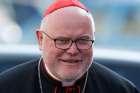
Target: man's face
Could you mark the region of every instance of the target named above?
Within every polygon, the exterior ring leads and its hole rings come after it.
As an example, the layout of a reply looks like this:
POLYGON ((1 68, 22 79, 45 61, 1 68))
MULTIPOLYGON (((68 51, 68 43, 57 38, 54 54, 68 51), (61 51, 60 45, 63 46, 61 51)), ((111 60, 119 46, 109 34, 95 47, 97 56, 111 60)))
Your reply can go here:
MULTIPOLYGON (((54 40, 50 39, 48 36, 44 35, 43 34, 43 39, 39 40, 43 43, 40 43, 40 48, 42 51, 43 59, 47 68, 54 76, 63 81, 69 81, 74 80, 81 77, 87 70, 91 64, 92 62, 92 58, 93 54, 92 47, 88 49, 84 50, 81 50, 77 48, 75 43, 72 43, 71 47, 70 48, 65 50, 56 48, 55 45, 54 40)), ((42 27, 43 31, 47 33, 50 37, 57 39, 67 40, 68 39, 74 40, 79 39, 93 39, 93 32, 94 28, 93 24, 88 16, 84 14, 85 11, 78 8, 75 9, 71 11, 69 8, 65 8, 56 11, 48 16, 44 22, 45 22, 42 27)))

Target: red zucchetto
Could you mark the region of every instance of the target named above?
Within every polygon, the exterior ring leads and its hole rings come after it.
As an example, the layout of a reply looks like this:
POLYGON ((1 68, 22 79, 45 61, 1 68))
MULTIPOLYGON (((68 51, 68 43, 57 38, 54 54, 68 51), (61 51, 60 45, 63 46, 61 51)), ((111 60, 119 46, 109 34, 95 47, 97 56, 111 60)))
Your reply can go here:
POLYGON ((58 9, 71 6, 75 6, 80 8, 83 9, 88 12, 88 10, 80 1, 76 0, 57 0, 57 1, 50 5, 47 9, 44 14, 44 17, 58 9))

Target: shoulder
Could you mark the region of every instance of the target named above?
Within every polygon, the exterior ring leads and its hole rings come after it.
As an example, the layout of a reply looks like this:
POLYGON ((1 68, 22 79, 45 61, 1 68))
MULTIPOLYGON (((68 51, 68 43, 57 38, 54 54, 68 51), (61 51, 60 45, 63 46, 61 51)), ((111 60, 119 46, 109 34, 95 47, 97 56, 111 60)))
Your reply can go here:
POLYGON ((138 91, 137 90, 135 86, 132 82, 118 74, 110 69, 98 63, 94 62, 91 67, 90 69, 90 73, 93 74, 90 76, 94 77, 91 79, 94 79, 98 82, 96 82, 98 86, 103 88, 104 90, 104 88, 109 91, 111 91, 113 92, 109 92, 111 93, 115 92, 114 93, 137 93, 139 93, 134 91, 138 91), (114 90, 116 90, 116 92, 115 91, 114 90))
POLYGON ((26 62, 22 64, 16 66, 5 71, 0 74, 0 88, 3 84, 3 86, 6 85, 11 84, 15 84, 20 82, 24 82, 26 79, 27 78, 31 77, 31 74, 32 76, 35 72, 35 68, 37 67, 37 60, 32 60, 27 62, 26 62))

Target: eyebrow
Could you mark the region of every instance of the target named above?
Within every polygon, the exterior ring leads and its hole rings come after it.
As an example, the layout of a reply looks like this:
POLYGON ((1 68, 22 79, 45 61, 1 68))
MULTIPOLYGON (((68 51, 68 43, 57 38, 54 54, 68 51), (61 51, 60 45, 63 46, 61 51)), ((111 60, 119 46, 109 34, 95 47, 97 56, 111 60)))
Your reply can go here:
MULTIPOLYGON (((73 38, 63 36, 59 36, 54 39, 60 39, 67 40, 71 40, 73 38)), ((90 36, 81 36, 77 38, 75 39, 82 39, 91 40, 90 36)))
POLYGON ((71 38, 62 36, 59 36, 54 39, 57 39, 68 40, 72 39, 71 38))
POLYGON ((87 40, 91 39, 89 36, 82 36, 76 39, 85 39, 87 40))

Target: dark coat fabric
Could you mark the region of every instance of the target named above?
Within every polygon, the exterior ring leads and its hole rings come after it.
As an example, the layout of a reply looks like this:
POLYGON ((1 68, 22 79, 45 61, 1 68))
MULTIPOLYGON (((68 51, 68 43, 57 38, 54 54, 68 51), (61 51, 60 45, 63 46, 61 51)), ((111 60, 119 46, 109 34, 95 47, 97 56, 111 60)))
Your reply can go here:
MULTIPOLYGON (((0 74, 0 93, 41 93, 40 88, 38 74, 38 61, 40 60, 35 60, 33 61, 27 62, 23 64, 16 66, 0 74)), ((132 83, 126 79, 114 72, 102 65, 98 63, 94 62, 93 63, 88 72, 89 72, 88 78, 87 80, 87 84, 85 89, 85 93, 140 93, 132 83)), ((68 88, 62 86, 60 82, 54 79, 41 69, 41 78, 43 90, 43 93, 82 93, 82 91, 85 79, 85 76, 84 76, 80 79, 76 81, 75 85, 70 87, 74 87, 75 89, 80 87, 80 92, 78 89, 77 92, 70 92, 64 91, 68 88), (57 88, 57 92, 56 90, 57 88)))

